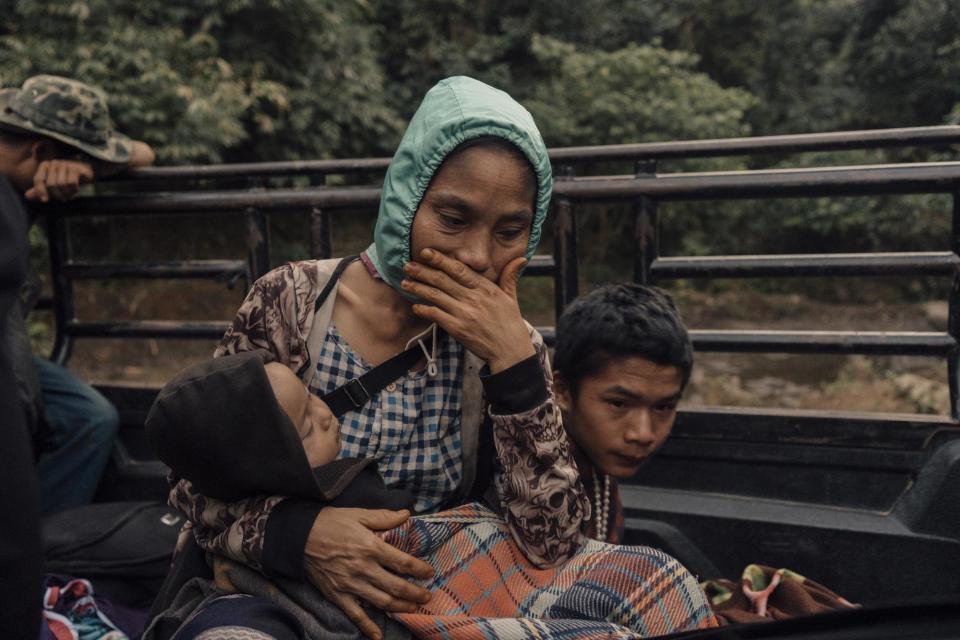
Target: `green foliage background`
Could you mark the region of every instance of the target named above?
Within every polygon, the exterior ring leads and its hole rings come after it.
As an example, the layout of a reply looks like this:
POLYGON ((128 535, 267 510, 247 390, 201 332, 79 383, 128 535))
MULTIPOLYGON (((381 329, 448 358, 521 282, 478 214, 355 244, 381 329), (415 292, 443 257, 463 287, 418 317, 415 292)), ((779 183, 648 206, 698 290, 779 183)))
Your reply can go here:
MULTIPOLYGON (((431 0, 169 0, 10 0, 0 19, 0 84, 13 87, 37 72, 70 75, 106 88, 118 128, 155 146, 161 164, 201 163, 383 155, 391 152, 424 91, 443 76, 469 74, 508 90, 534 113, 549 145, 596 144, 940 124, 960 119, 960 4, 953 0, 431 0)), ((944 242, 943 200, 916 197, 906 204, 920 214, 904 219, 888 201, 788 202, 779 207, 774 224, 758 204, 738 203, 710 216, 693 206, 676 209, 685 233, 677 251, 700 253, 742 252, 744 237, 770 238, 765 251, 933 247, 944 242)), ((597 256, 629 256, 630 218, 605 209, 594 219, 603 232, 584 245, 597 256)), ((866 153, 802 158, 806 164, 930 159, 924 152, 866 153)), ((783 157, 750 159, 753 168, 782 165, 783 157)), ((727 160, 709 166, 728 168, 747 166, 745 160, 727 160)))

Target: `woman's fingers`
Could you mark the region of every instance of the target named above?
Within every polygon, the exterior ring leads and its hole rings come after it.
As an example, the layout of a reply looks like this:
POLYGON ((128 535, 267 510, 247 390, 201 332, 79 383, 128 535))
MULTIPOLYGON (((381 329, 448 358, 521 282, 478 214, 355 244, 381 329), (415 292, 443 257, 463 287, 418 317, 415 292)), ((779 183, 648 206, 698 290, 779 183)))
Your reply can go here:
POLYGON ((435 323, 456 339, 461 340, 463 337, 458 330, 457 319, 452 315, 439 307, 422 304, 413 304, 412 309, 413 313, 427 321, 435 323))
POLYGON ((403 267, 408 280, 424 283, 457 299, 463 298, 475 286, 466 286, 449 274, 439 269, 417 262, 409 262, 403 267))
POLYGON ((356 594, 365 600, 380 608, 391 611, 405 612, 415 609, 417 605, 427 603, 432 596, 428 590, 405 579, 393 574, 379 566, 364 575, 365 580, 360 586, 356 594))
POLYGON ((401 281, 401 287, 415 296, 420 299, 431 303, 444 309, 450 311, 454 310, 458 301, 444 291, 431 285, 426 284, 410 279, 405 279, 401 281))
MULTIPOLYGON (((421 579, 429 579, 433 577, 435 572, 432 566, 428 563, 404 552, 385 542, 380 539, 381 549, 380 561, 382 565, 392 570, 397 574, 406 575, 421 579)), ((409 585, 410 583, 403 581, 404 583, 409 585)))
POLYGON ((440 252, 433 249, 423 249, 420 253, 419 260, 425 264, 447 275, 451 279, 460 285, 467 288, 476 288, 486 279, 463 263, 440 252))

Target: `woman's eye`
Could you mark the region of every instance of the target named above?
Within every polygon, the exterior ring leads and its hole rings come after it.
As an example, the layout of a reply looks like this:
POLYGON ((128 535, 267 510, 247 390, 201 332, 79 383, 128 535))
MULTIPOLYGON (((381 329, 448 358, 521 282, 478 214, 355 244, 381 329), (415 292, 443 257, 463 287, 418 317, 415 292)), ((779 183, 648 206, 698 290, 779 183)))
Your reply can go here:
POLYGON ((457 217, 443 214, 438 214, 439 219, 443 225, 449 228, 457 229, 461 228, 465 225, 465 221, 457 217))
POLYGON ((519 228, 515 229, 505 229, 498 232, 501 237, 506 240, 513 240, 519 238, 523 234, 524 230, 523 228, 519 228))

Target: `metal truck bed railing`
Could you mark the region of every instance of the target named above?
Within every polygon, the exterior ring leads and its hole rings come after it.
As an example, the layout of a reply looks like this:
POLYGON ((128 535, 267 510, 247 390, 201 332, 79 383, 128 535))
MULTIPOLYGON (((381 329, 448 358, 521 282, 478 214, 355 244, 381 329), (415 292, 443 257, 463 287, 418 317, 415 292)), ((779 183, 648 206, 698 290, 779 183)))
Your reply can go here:
MULTIPOLYGON (((877 276, 926 275, 952 278, 947 332, 863 331, 692 331, 693 342, 698 351, 869 354, 936 356, 947 360, 952 418, 958 420, 958 345, 960 310, 956 277, 960 258, 960 162, 951 162, 741 171, 656 174, 656 161, 670 159, 950 144, 960 142, 960 126, 937 127, 555 149, 550 152, 557 168, 553 206, 554 255, 534 258, 527 275, 553 277, 557 315, 578 293, 577 204, 596 201, 626 201, 634 206, 636 235, 634 277, 640 283, 679 278, 805 277, 866 275, 877 276), (669 201, 833 197, 947 192, 955 198, 949 251, 898 253, 660 257, 656 205, 669 201), (575 177, 574 164, 634 160, 636 172, 632 175, 575 177)), ((377 208, 380 190, 375 186, 311 186, 307 188, 267 188, 264 178, 305 176, 318 185, 331 175, 383 171, 390 159, 378 158, 139 169, 122 179, 125 193, 84 197, 67 204, 42 209, 48 215, 57 335, 52 358, 66 362, 75 339, 92 337, 141 338, 191 338, 216 340, 229 322, 139 321, 84 322, 75 318, 73 281, 94 278, 217 278, 249 284, 271 267, 269 221, 272 215, 309 215, 311 220, 311 255, 322 259, 333 255, 331 228, 337 215, 349 210, 377 208), (78 216, 219 215, 229 213, 247 216, 250 250, 247 260, 203 260, 115 264, 74 261, 69 252, 69 220, 78 216), (162 184, 166 181, 201 183, 201 190, 128 192, 139 184, 162 184), (242 178, 254 188, 216 190, 216 181, 242 178)), ((552 327, 541 328, 548 341, 554 336, 552 327)))

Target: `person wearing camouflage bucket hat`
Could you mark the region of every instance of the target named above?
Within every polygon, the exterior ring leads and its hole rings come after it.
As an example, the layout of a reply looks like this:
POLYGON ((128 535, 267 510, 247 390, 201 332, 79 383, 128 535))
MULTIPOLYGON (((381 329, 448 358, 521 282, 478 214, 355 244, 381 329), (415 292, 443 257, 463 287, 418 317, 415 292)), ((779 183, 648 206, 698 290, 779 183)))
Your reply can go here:
MULTIPOLYGON (((55 76, 44 75, 28 78, 20 88, 0 90, 0 188, 13 189, 28 200, 43 202, 68 200, 76 195, 81 185, 131 167, 151 164, 155 156, 150 146, 113 131, 104 92, 80 82, 55 76)), ((34 440, 41 491, 41 508, 45 514, 89 503, 109 458, 119 423, 117 411, 99 392, 54 362, 32 355, 25 319, 29 306, 21 301, 9 311, 0 336, 0 347, 11 354, 17 391, 34 440)), ((22 207, 7 206, 0 214, 27 217, 22 207)))
POLYGON ((80 185, 92 181, 95 175, 109 175, 133 166, 144 166, 152 163, 155 156, 152 149, 144 143, 133 140, 112 128, 106 96, 100 89, 72 79, 50 75, 39 75, 27 79, 21 87, 0 90, 0 174, 6 175, 18 190, 29 199, 45 202, 51 199, 63 201, 74 197, 80 185))

